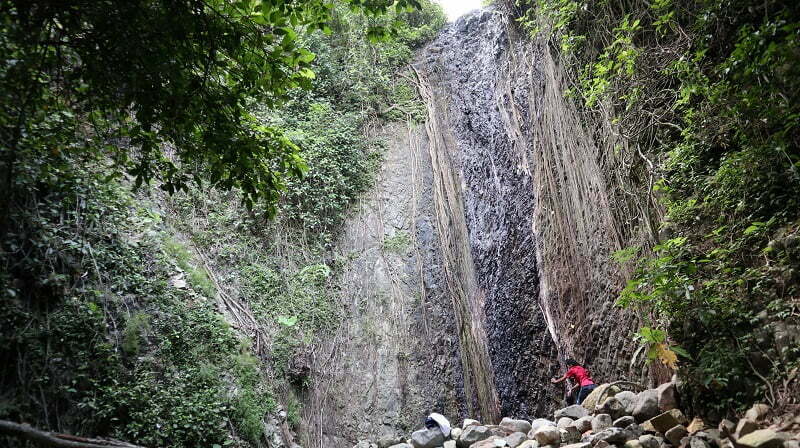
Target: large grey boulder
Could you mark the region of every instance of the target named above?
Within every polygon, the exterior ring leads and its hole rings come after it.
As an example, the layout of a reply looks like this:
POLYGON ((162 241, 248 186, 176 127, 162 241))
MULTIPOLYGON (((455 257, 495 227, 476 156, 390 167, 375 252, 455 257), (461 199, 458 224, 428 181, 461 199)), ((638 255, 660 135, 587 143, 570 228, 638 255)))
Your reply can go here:
POLYGON ((511 433, 518 432, 522 432, 527 434, 532 428, 531 423, 525 420, 517 420, 506 417, 502 419, 502 420, 499 426, 507 431, 511 433))
POLYGON ((701 438, 697 437, 690 437, 689 440, 689 448, 711 448, 711 445, 705 440, 701 438))
POLYGON ((498 436, 493 436, 488 439, 478 442, 470 446, 470 448, 507 448, 507 444, 503 438, 498 436))
POLYGON ((659 414, 658 399, 658 392, 654 389, 650 389, 642 392, 637 395, 633 411, 633 415, 637 422, 643 422, 654 417, 659 414))
POLYGON ((658 405, 659 411, 664 412, 677 408, 678 404, 678 395, 676 385, 673 381, 668 383, 665 383, 659 386, 656 390, 658 398, 658 405))
POLYGON ((564 417, 568 417, 575 420, 588 415, 588 411, 584 406, 580 405, 573 405, 557 410, 554 414, 554 418, 557 420, 564 417))
POLYGON ((604 441, 610 444, 623 444, 634 437, 626 430, 622 428, 610 427, 595 434, 592 438, 591 444, 594 446, 600 441, 604 441))
POLYGON ((403 443, 403 439, 404 438, 392 435, 386 435, 388 436, 383 436, 378 439, 376 443, 378 448, 387 448, 403 443))
POLYGON ((456 448, 456 441, 454 440, 447 440, 449 441, 445 441, 444 444, 443 448, 456 448))
POLYGON ((503 437, 495 436, 491 436, 490 438, 480 441, 470 446, 470 448, 498 448, 507 447, 506 441, 503 437))
POLYGON ((634 437, 638 438, 640 436, 644 434, 644 429, 639 425, 635 423, 633 423, 625 427, 626 430, 631 433, 634 437))
POLYGON ((765 418, 771 410, 770 406, 762 403, 757 403, 752 406, 745 414, 745 418, 758 422, 765 418))
POLYGON ((609 384, 603 384, 596 387, 584 400, 581 405, 591 412, 593 412, 601 398, 605 399, 607 397, 613 396, 620 392, 620 389, 616 386, 612 386, 609 384))
POLYGON ((574 426, 569 426, 565 428, 558 428, 561 436, 561 444, 568 444, 575 443, 580 441, 581 435, 578 431, 574 426))
POLYGON ((457 428, 457 427, 451 429, 450 436, 451 439, 456 440, 459 438, 463 431, 461 428, 457 428))
POLYGON ((613 421, 610 415, 606 414, 599 414, 594 417, 591 425, 593 433, 598 433, 612 426, 613 421))
POLYGON ((424 429, 413 432, 410 439, 411 443, 414 448, 436 448, 442 446, 444 442, 444 437, 441 430, 438 428, 433 428, 429 429, 424 429))
POLYGON ((558 429, 554 426, 547 425, 549 426, 542 426, 535 430, 533 434, 533 438, 538 442, 540 446, 558 444, 561 442, 561 435, 558 429))
POLYGON ((587 431, 591 430, 592 426, 593 416, 585 416, 575 420, 574 425, 578 430, 581 434, 587 431))
POLYGON ((412 445, 405 443, 401 443, 399 444, 393 445, 388 448, 413 448, 412 445))
POLYGON ((574 421, 572 418, 566 417, 563 417, 559 418, 556 426, 561 429, 563 429, 569 426, 573 425, 574 421))
POLYGON ((606 399, 601 404, 597 406, 596 411, 600 413, 608 414, 613 418, 611 419, 616 419, 624 415, 625 415, 625 405, 618 399, 614 396, 606 399))
POLYGON ((505 436, 506 444, 511 448, 516 448, 524 442, 528 440, 527 434, 522 432, 516 432, 506 437, 505 436))
POLYGON ((666 439, 676 447, 681 445, 681 441, 683 438, 688 436, 688 432, 686 428, 682 425, 678 425, 665 432, 666 439))
POLYGON ((751 420, 746 418, 741 418, 737 424, 735 432, 736 437, 740 438, 757 430, 759 427, 757 423, 751 420))
POLYGON ((590 443, 586 442, 578 442, 580 443, 576 443, 567 445, 562 445, 562 447, 560 448, 588 448, 591 446, 590 443))
POLYGON ((480 422, 476 421, 478 420, 470 419, 464 419, 462 426, 462 429, 466 429, 468 426, 475 425, 480 425, 480 422))
POLYGON ((656 432, 665 433, 670 429, 682 423, 677 419, 673 413, 669 412, 665 412, 650 419, 649 422, 656 432))
POLYGON ((637 394, 631 391, 622 391, 613 396, 622 403, 624 407, 624 415, 633 415, 634 408, 636 403, 637 394))
MULTIPOLYGON (((543 426, 557 426, 556 422, 554 422, 550 420, 542 418, 537 418, 531 422, 531 430, 528 432, 534 432, 539 428, 543 426)), ((528 437, 532 439, 534 438, 532 437, 528 437)))
POLYGON ((457 442, 458 448, 468 448, 475 443, 487 439, 492 435, 491 431, 488 427, 481 425, 468 425, 463 431, 457 442))
POLYGON ((652 435, 646 434, 638 437, 638 440, 643 448, 660 448, 661 442, 659 438, 652 435))
POLYGON ((631 416, 627 415, 618 418, 613 421, 612 426, 622 428, 626 428, 631 425, 635 424, 635 419, 631 416))

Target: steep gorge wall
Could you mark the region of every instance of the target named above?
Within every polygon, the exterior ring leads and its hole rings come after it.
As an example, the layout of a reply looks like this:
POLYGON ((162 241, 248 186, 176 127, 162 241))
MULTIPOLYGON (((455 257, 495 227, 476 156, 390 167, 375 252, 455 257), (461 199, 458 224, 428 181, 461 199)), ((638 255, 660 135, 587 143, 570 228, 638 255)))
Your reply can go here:
POLYGON ((454 418, 474 416, 490 422, 506 415, 523 418, 544 417, 561 404, 563 389, 548 382, 563 369, 563 358, 570 356, 586 364, 599 382, 620 379, 646 380, 646 369, 630 365, 634 347, 630 333, 637 319, 613 306, 627 275, 611 259, 611 253, 629 244, 613 214, 602 158, 572 104, 564 99, 562 74, 553 58, 541 45, 517 33, 507 14, 493 8, 468 15, 447 26, 419 55, 413 67, 428 114, 425 126, 390 125, 379 131, 388 138, 387 156, 374 190, 348 222, 346 234, 337 247, 339 255, 352 259, 344 275, 341 303, 350 317, 340 330, 315 351, 315 380, 305 395, 306 445, 343 447, 356 441, 414 429, 428 412, 437 411, 454 418), (408 235, 409 249, 388 249, 399 235, 408 235))
POLYGON ((501 414, 531 417, 544 414, 557 405, 562 394, 547 382, 563 365, 559 361, 570 355, 587 364, 599 381, 621 378, 643 379, 645 369, 629 364, 634 349, 629 332, 637 324, 635 317, 613 306, 626 275, 611 259, 612 252, 627 246, 612 212, 602 158, 574 107, 564 97, 563 74, 545 47, 518 33, 507 14, 491 8, 465 17, 448 27, 426 50, 416 66, 433 90, 430 119, 443 122, 433 131, 451 134, 450 157, 461 184, 466 225, 479 296, 483 304, 486 337, 501 414))

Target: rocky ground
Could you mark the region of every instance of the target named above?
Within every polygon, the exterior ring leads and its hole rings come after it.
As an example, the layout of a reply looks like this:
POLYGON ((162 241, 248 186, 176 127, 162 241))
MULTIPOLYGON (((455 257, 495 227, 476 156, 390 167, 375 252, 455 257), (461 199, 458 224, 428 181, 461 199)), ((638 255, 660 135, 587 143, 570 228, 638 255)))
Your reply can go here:
POLYGON ((621 388, 631 383, 601 385, 592 392, 582 405, 573 405, 556 411, 551 419, 538 417, 532 421, 504 418, 499 425, 483 424, 475 420, 467 419, 446 438, 439 429, 423 429, 416 431, 407 439, 400 437, 385 437, 375 441, 361 441, 353 448, 613 448, 796 448, 800 448, 800 415, 777 423, 769 406, 757 403, 737 422, 725 419, 713 427, 697 416, 690 420, 679 408, 679 399, 675 382, 666 383, 656 388, 637 393, 621 388))

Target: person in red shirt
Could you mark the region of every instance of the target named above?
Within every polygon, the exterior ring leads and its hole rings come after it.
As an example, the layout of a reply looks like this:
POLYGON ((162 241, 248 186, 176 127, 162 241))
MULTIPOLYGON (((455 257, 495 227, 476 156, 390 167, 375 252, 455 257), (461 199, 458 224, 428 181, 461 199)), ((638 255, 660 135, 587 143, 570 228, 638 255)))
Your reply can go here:
POLYGON ((568 358, 565 362, 568 368, 567 372, 560 378, 555 378, 551 379, 552 384, 559 383, 564 381, 569 378, 573 380, 576 384, 570 391, 570 397, 576 388, 580 387, 576 399, 576 404, 581 404, 583 400, 587 397, 592 390, 596 388, 596 385, 589 375, 589 372, 583 367, 577 363, 574 359, 568 358))

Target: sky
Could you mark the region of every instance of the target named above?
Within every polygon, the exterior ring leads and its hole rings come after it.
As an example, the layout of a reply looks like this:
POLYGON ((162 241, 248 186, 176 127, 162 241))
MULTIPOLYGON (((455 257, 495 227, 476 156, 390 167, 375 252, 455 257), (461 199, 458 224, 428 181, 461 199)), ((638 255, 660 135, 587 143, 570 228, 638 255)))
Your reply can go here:
POLYGON ((444 9, 450 21, 453 21, 462 15, 475 9, 479 9, 481 6, 481 0, 436 0, 444 9))

